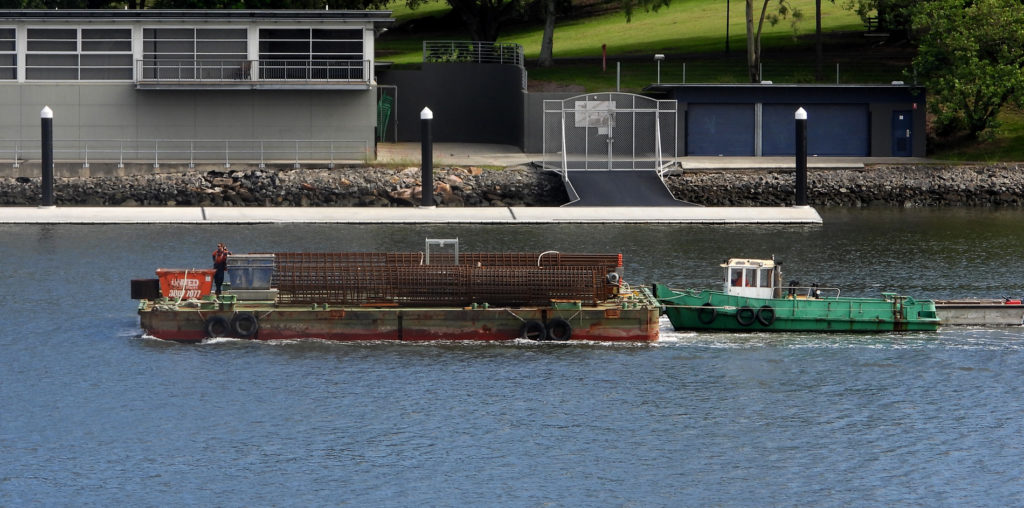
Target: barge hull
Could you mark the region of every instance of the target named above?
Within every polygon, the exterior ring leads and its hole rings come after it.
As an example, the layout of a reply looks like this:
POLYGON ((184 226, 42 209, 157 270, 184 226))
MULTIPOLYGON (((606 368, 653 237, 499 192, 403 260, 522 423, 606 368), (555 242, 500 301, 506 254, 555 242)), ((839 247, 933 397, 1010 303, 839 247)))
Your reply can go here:
POLYGON ((952 300, 950 301, 936 301, 936 310, 943 325, 952 326, 1019 326, 1024 325, 1024 305, 1018 304, 1006 304, 999 300, 952 300))
POLYGON ((161 339, 188 342, 197 342, 213 335, 258 340, 318 339, 336 341, 433 341, 442 340, 505 341, 522 337, 525 322, 541 323, 546 325, 568 323, 570 328, 569 340, 578 341, 650 342, 658 339, 658 306, 642 306, 628 309, 600 307, 565 310, 545 308, 514 309, 510 308, 469 309, 457 308, 381 308, 299 309, 236 304, 233 310, 161 309, 149 305, 139 311, 141 327, 151 336, 161 339), (216 318, 231 324, 240 315, 252 315, 258 324, 254 333, 247 336, 236 331, 233 326, 224 334, 210 334, 208 327, 216 318))

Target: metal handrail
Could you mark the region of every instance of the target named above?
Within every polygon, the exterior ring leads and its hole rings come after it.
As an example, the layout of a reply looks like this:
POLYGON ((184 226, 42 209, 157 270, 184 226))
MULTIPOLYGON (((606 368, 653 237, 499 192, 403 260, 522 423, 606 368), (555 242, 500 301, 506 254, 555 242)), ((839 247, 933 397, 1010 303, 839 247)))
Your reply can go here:
POLYGON ((471 41, 423 41, 423 62, 440 63, 496 63, 501 64, 524 65, 524 55, 522 45, 515 43, 502 43, 471 41))
POLYGON ((235 59, 219 60, 141 59, 136 61, 136 78, 138 82, 223 82, 227 81, 258 82, 264 81, 369 82, 371 60, 351 60, 333 59, 311 60, 257 60, 235 59))
MULTIPOLYGON (((54 162, 82 162, 84 167, 100 162, 117 163, 119 167, 127 163, 150 163, 157 168, 162 163, 181 163, 193 167, 198 163, 216 163, 229 167, 233 164, 258 164, 262 168, 268 163, 292 163, 297 167, 304 163, 327 163, 331 167, 338 161, 366 161, 372 159, 371 148, 366 140, 233 139, 54 139, 54 162)), ((10 162, 14 168, 27 161, 41 160, 40 140, 0 140, 0 162, 10 162)))

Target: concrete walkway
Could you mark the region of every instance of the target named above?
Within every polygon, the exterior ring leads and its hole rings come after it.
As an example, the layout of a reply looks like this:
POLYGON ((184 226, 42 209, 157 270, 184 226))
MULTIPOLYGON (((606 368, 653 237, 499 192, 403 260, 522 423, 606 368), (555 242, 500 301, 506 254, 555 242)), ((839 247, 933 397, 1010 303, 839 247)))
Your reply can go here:
MULTIPOLYGON (((439 208, 320 207, 298 208, 250 207, 63 207, 48 208, 30 207, 0 207, 0 224, 144 224, 167 223, 220 224, 303 223, 368 224, 477 224, 612 223, 742 224, 764 223, 785 224, 819 224, 823 221, 817 211, 808 207, 571 206, 567 207, 506 207, 439 208)), ((487 166, 510 167, 542 160, 543 154, 523 153, 519 148, 510 145, 452 143, 434 143, 433 148, 434 166, 487 166)), ((689 157, 676 158, 679 169, 791 169, 796 165, 793 157, 689 157)), ((808 168, 863 168, 865 164, 905 164, 927 162, 927 159, 887 158, 810 157, 808 168)), ((378 145, 378 161, 390 164, 420 167, 420 143, 387 143, 378 145)))
POLYGON ((153 207, 0 207, 0 224, 157 224, 162 223, 215 224, 313 223, 362 224, 526 224, 575 223, 585 224, 616 223, 737 224, 763 223, 784 224, 819 224, 823 221, 817 211, 810 207, 501 207, 439 208, 325 207, 153 207))
MULTIPOLYGON (((518 147, 511 145, 468 143, 434 143, 432 152, 435 166, 493 166, 506 167, 525 164, 544 160, 544 154, 522 152, 518 147)), ((754 157, 740 156, 685 156, 674 159, 678 166, 683 169, 794 169, 796 159, 791 156, 754 157)), ((869 164, 918 164, 931 162, 926 158, 862 157, 822 157, 810 156, 808 160, 808 168, 859 169, 869 164)), ((378 143, 378 160, 390 164, 405 164, 419 168, 422 148, 418 142, 378 143)))

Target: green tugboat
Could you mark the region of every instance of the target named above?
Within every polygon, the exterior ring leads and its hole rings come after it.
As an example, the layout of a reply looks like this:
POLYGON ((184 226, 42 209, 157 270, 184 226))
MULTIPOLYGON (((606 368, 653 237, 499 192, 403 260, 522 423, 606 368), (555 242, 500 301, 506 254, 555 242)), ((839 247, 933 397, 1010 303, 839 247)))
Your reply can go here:
POLYGON ((729 259, 726 265, 723 291, 684 289, 674 289, 662 284, 654 284, 655 297, 663 304, 665 313, 676 330, 768 331, 777 332, 809 331, 833 332, 935 331, 940 325, 934 301, 916 299, 885 292, 881 298, 860 298, 840 297, 838 288, 802 287, 794 281, 783 287, 780 266, 772 259, 729 259))

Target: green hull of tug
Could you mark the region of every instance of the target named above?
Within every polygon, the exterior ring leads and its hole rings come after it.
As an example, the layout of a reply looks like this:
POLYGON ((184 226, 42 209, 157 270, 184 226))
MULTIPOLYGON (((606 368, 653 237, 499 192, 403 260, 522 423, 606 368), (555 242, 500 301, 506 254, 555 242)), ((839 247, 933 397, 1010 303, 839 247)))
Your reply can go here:
POLYGON ((731 295, 719 291, 703 290, 675 290, 657 283, 654 287, 655 296, 664 306, 664 311, 676 330, 708 330, 762 332, 880 332, 903 331, 936 331, 939 325, 934 302, 885 293, 883 298, 859 298, 837 297, 811 298, 796 297, 778 298, 759 298, 731 295))

